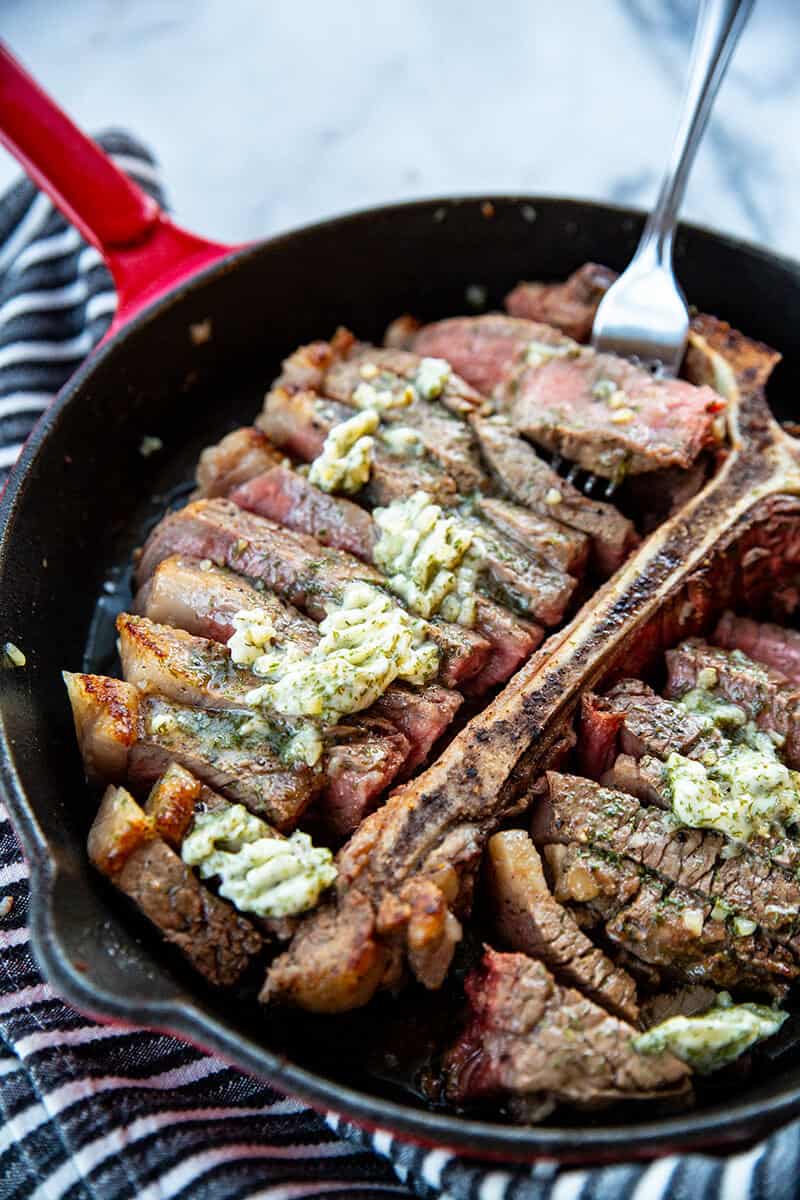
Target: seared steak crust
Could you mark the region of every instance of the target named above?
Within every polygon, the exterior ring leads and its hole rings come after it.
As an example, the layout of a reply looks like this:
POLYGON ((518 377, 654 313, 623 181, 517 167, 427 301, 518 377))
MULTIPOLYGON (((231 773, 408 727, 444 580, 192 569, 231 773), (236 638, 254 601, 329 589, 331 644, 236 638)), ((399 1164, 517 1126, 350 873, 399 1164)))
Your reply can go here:
POLYGON ((727 839, 714 832, 683 828, 670 814, 659 809, 642 807, 633 797, 611 790, 583 778, 547 772, 548 800, 539 803, 533 813, 533 838, 538 844, 575 842, 628 857, 666 879, 700 895, 709 896, 726 904, 730 909, 793 945, 800 911, 800 881, 744 846, 737 857, 727 856, 727 839))
POLYGON ((565 281, 549 284, 533 282, 519 284, 506 296, 505 307, 511 316, 552 325, 581 343, 589 340, 596 310, 605 293, 617 277, 616 272, 604 266, 589 262, 571 274, 565 281))
POLYGON ((554 880, 554 897, 575 912, 591 913, 603 923, 606 937, 636 958, 661 969, 667 977, 696 982, 701 979, 720 988, 739 988, 781 996, 800 973, 800 964, 786 948, 776 943, 760 930, 737 937, 728 926, 724 914, 714 916, 714 902, 665 881, 629 859, 605 855, 589 847, 550 845, 544 852, 554 880))
POLYGON ((534 1097, 592 1108, 615 1100, 644 1098, 688 1090, 689 1069, 669 1053, 651 1057, 637 1054, 631 1044, 636 1029, 606 1012, 574 989, 559 986, 544 965, 521 954, 502 954, 486 948, 481 966, 468 977, 465 987, 472 1008, 468 1024, 445 1060, 446 1095, 451 1102, 461 1103, 506 1092, 529 1099, 534 1097))
POLYGON ((553 896, 548 888, 538 853, 526 833, 521 830, 510 830, 493 835, 488 844, 486 866, 495 927, 504 944, 512 949, 542 960, 558 978, 582 991, 597 1003, 635 1025, 638 1018, 635 982, 624 970, 616 966, 585 934, 568 911, 553 896))

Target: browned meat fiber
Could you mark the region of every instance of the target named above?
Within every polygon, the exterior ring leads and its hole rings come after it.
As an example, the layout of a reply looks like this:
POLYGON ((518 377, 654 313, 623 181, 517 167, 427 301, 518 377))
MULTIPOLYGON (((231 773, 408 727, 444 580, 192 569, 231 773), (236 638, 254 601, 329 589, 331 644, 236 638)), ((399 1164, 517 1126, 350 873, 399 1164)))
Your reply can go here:
POLYGON ((560 1101, 583 1107, 595 1107, 618 1100, 688 1092, 689 1068, 668 1052, 654 1056, 639 1055, 631 1048, 635 1028, 610 1014, 576 990, 560 986, 542 963, 520 954, 503 954, 486 948, 481 967, 468 976, 465 987, 471 1008, 468 1024, 444 1061, 447 1099, 456 1103, 509 1093, 547 1108, 560 1101))
MULTIPOLYGON (((225 644, 234 633, 233 617, 238 611, 264 609, 275 627, 277 639, 310 651, 319 639, 317 624, 283 602, 271 592, 259 590, 231 571, 191 558, 173 556, 163 561, 137 595, 136 606, 141 613, 159 624, 172 626, 225 644)), ((410 749, 399 777, 410 773, 426 760, 432 748, 448 727, 462 703, 462 697, 457 691, 432 683, 417 688, 395 682, 372 706, 368 713, 390 722, 408 739, 410 749)))
POLYGON ((88 847, 90 859, 144 914, 170 943, 176 946, 194 967, 212 984, 228 986, 237 982, 263 949, 263 940, 257 929, 228 903, 208 890, 168 844, 158 835, 150 819, 123 788, 111 786, 106 791, 89 835, 88 847))

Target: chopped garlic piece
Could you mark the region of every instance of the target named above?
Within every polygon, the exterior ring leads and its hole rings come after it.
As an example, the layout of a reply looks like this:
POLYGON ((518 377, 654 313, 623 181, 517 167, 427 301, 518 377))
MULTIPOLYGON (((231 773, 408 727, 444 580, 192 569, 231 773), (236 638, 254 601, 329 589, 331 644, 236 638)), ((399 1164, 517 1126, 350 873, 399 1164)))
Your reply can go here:
POLYGON ((550 506, 555 506, 561 503, 563 498, 561 491, 554 487, 550 487, 546 493, 544 499, 546 504, 550 506))
POLYGON ((203 879, 219 877, 219 894, 230 900, 239 911, 265 918, 278 918, 306 912, 317 904, 321 893, 335 881, 337 873, 331 851, 324 847, 315 847, 307 833, 296 832, 287 838, 280 837, 266 823, 247 811, 242 804, 222 806, 196 815, 192 829, 182 842, 181 855, 186 864, 197 869, 203 879))
POLYGON ((387 575, 389 587, 404 600, 413 613, 426 618, 439 613, 448 620, 465 625, 474 625, 475 617, 477 579, 484 566, 485 553, 479 537, 454 515, 444 514, 440 506, 433 503, 427 493, 419 491, 408 498, 394 501, 386 507, 376 509, 372 516, 381 533, 374 549, 374 561, 387 575))
POLYGON ((382 442, 392 455, 400 457, 420 456, 424 450, 424 444, 418 431, 410 427, 402 425, 394 425, 383 430, 380 436, 382 442))
POLYGON ((312 462, 308 476, 309 482, 327 492, 344 492, 350 494, 357 492, 368 481, 372 462, 374 439, 370 436, 377 429, 380 419, 378 412, 370 408, 334 426, 326 437, 321 454, 312 462))
POLYGON ((22 650, 10 641, 5 643, 4 648, 4 655, 9 664, 16 668, 22 668, 26 666, 27 660, 26 656, 22 650))
POLYGON ((629 399, 626 393, 622 390, 618 388, 607 398, 608 407, 614 410, 619 410, 629 405, 629 399))
POLYGON ((682 912, 681 920, 684 927, 691 935, 699 937, 702 933, 703 927, 703 913, 702 909, 687 909, 682 912))
POLYGON ((718 682, 718 671, 713 667, 705 667, 698 672, 697 681, 697 687, 704 689, 711 689, 715 688, 718 682))
POLYGON ((611 422, 617 424, 626 424, 630 423, 634 420, 635 414, 631 408, 627 407, 622 407, 613 412, 610 418, 611 422))
POLYGON ((579 357, 582 347, 572 339, 566 338, 561 341, 553 344, 535 341, 529 343, 525 353, 525 360, 528 365, 536 367, 543 365, 552 359, 565 358, 569 359, 579 357))
POLYGON ((420 361, 415 378, 415 389, 419 396, 426 400, 432 400, 438 398, 442 393, 452 374, 452 369, 447 361, 439 358, 425 357, 420 361))
POLYGON ((371 362, 367 362, 361 365, 359 373, 364 380, 370 381, 376 378, 379 374, 379 369, 377 365, 371 362))

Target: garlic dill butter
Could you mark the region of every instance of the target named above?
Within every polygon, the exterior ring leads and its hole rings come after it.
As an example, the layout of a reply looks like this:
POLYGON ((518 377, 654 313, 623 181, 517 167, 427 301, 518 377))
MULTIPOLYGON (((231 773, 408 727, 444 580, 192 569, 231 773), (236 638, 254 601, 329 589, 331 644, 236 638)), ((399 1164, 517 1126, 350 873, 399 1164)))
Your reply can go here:
POLYGON ((756 728, 742 708, 716 697, 712 690, 717 681, 714 668, 700 672, 699 685, 688 693, 678 702, 697 715, 710 728, 717 728, 725 737, 724 748, 705 755, 703 761, 692 760, 674 752, 666 760, 665 766, 674 816, 688 827, 715 829, 738 841, 746 843, 754 836, 764 836, 800 821, 800 774, 788 768, 779 757, 778 750, 783 741, 781 737, 756 728))
POLYGON ((729 993, 723 992, 718 995, 714 1006, 701 1014, 693 1016, 676 1015, 647 1030, 632 1041, 633 1048, 640 1054, 655 1055, 669 1051, 700 1074, 707 1074, 732 1062, 756 1043, 777 1033, 785 1021, 788 1013, 759 1004, 733 1004, 729 993))
POLYGON ((378 412, 373 408, 368 408, 333 427, 325 439, 321 453, 311 464, 308 474, 309 481, 325 492, 339 492, 353 494, 361 489, 369 479, 373 456, 374 440, 372 436, 378 427, 380 420, 378 412))
POLYGON ((250 646, 261 638, 264 627, 258 613, 239 613, 234 620, 236 631, 228 644, 247 659, 247 667, 266 681, 246 694, 245 703, 279 715, 297 730, 289 748, 311 766, 318 761, 323 749, 322 732, 345 715, 360 711, 374 703, 396 679, 421 686, 438 673, 439 650, 427 637, 425 626, 379 589, 367 583, 353 582, 346 587, 339 604, 331 606, 319 627, 320 639, 310 652, 292 645, 275 647, 269 639, 261 642, 262 652, 253 658, 250 646), (247 622, 255 615, 252 627, 247 622))
POLYGON ((324 847, 315 847, 307 834, 297 831, 287 838, 280 837, 263 821, 252 814, 241 804, 233 804, 198 813, 191 829, 181 845, 181 856, 186 864, 196 869, 203 879, 219 877, 219 894, 230 900, 239 911, 265 918, 277 918, 304 913, 316 905, 322 892, 334 882, 337 874, 331 851, 324 847))
POLYGON ((472 529, 452 514, 445 515, 439 505, 433 503, 427 493, 418 490, 410 498, 394 501, 386 507, 374 510, 373 517, 380 533, 373 552, 374 562, 386 573, 388 585, 418 616, 429 618, 437 614, 448 620, 467 626, 474 625, 476 613, 476 588, 478 577, 484 566, 484 552, 480 539, 472 529))

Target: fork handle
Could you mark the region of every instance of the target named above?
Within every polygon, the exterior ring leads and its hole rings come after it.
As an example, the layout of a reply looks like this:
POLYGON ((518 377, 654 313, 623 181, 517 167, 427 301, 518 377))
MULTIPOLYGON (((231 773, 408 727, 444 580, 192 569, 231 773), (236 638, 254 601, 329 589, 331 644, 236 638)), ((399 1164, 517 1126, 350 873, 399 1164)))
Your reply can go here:
POLYGON ((755 0, 701 0, 693 42, 688 84, 683 109, 657 202, 647 221, 635 257, 652 259, 661 264, 671 265, 673 235, 691 167, 704 133, 715 98, 741 33, 752 10, 755 0))

